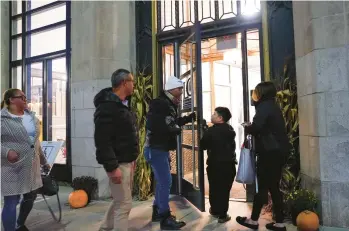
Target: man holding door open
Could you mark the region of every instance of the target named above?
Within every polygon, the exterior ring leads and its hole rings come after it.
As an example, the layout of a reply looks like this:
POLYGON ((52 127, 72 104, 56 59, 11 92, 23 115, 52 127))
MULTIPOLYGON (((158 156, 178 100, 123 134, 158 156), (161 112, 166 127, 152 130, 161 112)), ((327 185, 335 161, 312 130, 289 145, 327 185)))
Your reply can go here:
POLYGON ((174 216, 171 215, 169 205, 169 197, 172 180, 170 171, 169 154, 169 150, 175 150, 177 146, 177 137, 181 132, 181 127, 187 123, 195 121, 196 117, 195 113, 191 113, 189 116, 179 117, 177 111, 182 93, 184 83, 179 79, 173 76, 172 76, 167 79, 164 90, 159 97, 151 101, 147 118, 146 128, 147 132, 144 155, 146 160, 152 167, 157 184, 156 187, 155 199, 153 205, 152 222, 160 221, 160 226, 162 230, 178 230, 187 224, 182 221, 177 221, 174 216))

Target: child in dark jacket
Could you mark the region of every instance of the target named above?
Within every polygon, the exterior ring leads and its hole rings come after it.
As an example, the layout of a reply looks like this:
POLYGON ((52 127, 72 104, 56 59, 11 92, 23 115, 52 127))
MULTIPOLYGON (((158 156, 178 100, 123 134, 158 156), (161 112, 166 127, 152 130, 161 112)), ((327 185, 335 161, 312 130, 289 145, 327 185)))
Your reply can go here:
POLYGON ((214 125, 206 130, 200 142, 201 149, 206 150, 208 155, 207 162, 207 173, 209 184, 209 200, 211 207, 209 211, 211 215, 217 218, 219 223, 224 223, 230 220, 231 218, 227 213, 229 206, 230 191, 236 174, 236 163, 235 147, 236 149, 235 138, 236 134, 233 128, 227 123, 231 118, 231 114, 229 109, 225 107, 217 107, 211 118, 211 121, 214 125))

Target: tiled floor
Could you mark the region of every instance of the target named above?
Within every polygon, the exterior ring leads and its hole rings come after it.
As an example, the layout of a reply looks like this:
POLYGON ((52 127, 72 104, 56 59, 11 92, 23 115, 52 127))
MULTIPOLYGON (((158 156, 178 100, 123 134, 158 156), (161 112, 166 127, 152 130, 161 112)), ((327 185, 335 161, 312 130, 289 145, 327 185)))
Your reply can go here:
MULTIPOLYGON (((67 204, 67 197, 68 193, 67 188, 66 192, 62 192, 63 218, 62 222, 58 224, 53 221, 48 212, 45 203, 40 201, 36 203, 27 223, 28 228, 32 231, 54 231, 58 230, 73 231, 97 231, 109 203, 108 201, 95 201, 85 208, 76 210, 71 210, 67 204)), ((172 210, 177 216, 177 218, 182 219, 188 223, 182 230, 190 231, 195 230, 199 231, 202 230, 220 230, 239 231, 247 230, 237 224, 234 218, 239 215, 246 216, 250 215, 250 204, 239 202, 231 202, 229 212, 233 219, 225 224, 218 224, 216 219, 214 219, 206 212, 203 213, 199 211, 183 198, 174 195, 171 199, 170 205, 172 210)), ((156 231, 160 230, 159 223, 153 223, 150 221, 152 208, 152 200, 142 202, 135 201, 130 216, 130 230, 133 231, 139 230, 148 231, 156 231)), ((264 224, 270 221, 270 217, 267 215, 263 215, 260 220, 261 227, 260 230, 265 230, 264 224)), ((50 198, 49 201, 55 209, 55 198, 50 198)), ((290 224, 288 230, 292 231, 297 229, 290 224)), ((207 211, 209 207, 208 203, 206 203, 207 211)))

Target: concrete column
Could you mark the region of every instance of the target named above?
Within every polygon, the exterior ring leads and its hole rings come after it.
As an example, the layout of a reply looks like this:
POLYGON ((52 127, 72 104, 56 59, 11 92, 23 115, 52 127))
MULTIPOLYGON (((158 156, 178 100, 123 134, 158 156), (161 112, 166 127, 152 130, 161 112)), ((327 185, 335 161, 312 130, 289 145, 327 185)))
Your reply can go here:
POLYGON ((10 7, 10 2, 8 1, 1 1, 0 4, 0 9, 1 31, 1 83, 1 95, 0 97, 2 101, 2 96, 4 91, 9 88, 9 84, 10 72, 9 65, 10 59, 9 61, 10 45, 10 37, 9 39, 10 33, 10 11, 9 13, 10 7))
POLYGON ((297 76, 299 108, 300 129, 301 169, 303 186, 315 191, 321 200, 322 221, 324 226, 349 227, 349 96, 349 2, 345 1, 327 2, 313 2, 293 1, 294 29, 295 41, 297 76))
POLYGON ((103 88, 111 86, 110 78, 113 71, 119 68, 135 69, 136 65, 135 20, 135 1, 83 1, 72 1, 72 32, 71 36, 72 46, 72 60, 71 64, 72 88, 71 96, 72 110, 71 124, 72 126, 72 168, 73 177, 83 176, 91 176, 97 178, 99 185, 99 197, 110 197, 108 183, 108 179, 104 170, 96 161, 94 141, 93 137, 94 131, 93 115, 95 110, 93 103, 93 99, 97 92, 103 88))

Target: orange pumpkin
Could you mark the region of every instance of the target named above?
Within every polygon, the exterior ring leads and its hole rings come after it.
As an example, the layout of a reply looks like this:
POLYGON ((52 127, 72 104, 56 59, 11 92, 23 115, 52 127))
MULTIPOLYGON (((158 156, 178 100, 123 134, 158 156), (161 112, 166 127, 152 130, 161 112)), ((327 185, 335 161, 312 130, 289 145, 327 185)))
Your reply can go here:
POLYGON ((68 200, 71 207, 77 209, 77 208, 81 208, 86 206, 88 202, 88 197, 87 193, 83 190, 77 190, 70 193, 69 198, 68 200))
POLYGON ((307 210, 302 212, 298 215, 296 220, 298 229, 300 231, 315 231, 319 229, 319 220, 318 215, 313 212, 307 210))

